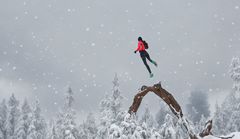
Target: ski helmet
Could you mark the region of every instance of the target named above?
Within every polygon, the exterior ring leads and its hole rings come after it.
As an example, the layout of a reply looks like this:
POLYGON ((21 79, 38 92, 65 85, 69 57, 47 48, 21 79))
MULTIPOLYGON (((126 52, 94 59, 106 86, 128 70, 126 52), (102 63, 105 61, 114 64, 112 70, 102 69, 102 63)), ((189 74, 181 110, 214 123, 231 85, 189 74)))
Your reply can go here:
POLYGON ((138 41, 142 41, 142 37, 138 37, 138 41))

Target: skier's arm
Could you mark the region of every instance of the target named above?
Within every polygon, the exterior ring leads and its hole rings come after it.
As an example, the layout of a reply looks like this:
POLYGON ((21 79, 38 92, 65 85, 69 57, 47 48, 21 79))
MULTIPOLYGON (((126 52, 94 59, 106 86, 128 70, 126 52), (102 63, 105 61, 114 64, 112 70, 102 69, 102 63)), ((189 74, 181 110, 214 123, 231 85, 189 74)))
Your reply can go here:
POLYGON ((136 50, 134 51, 135 53, 140 50, 141 45, 142 44, 138 43, 138 46, 136 50))

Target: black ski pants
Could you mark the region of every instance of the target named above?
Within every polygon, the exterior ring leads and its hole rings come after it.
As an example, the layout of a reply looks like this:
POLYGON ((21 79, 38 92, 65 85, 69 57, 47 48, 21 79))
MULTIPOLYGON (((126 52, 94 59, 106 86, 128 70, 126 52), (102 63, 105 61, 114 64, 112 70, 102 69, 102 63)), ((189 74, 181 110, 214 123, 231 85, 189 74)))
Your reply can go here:
POLYGON ((139 51, 140 53, 140 55, 144 64, 146 67, 149 73, 152 73, 150 68, 148 64, 147 63, 146 59, 148 59, 151 63, 152 61, 152 60, 149 55, 147 51, 143 50, 145 51, 139 51))

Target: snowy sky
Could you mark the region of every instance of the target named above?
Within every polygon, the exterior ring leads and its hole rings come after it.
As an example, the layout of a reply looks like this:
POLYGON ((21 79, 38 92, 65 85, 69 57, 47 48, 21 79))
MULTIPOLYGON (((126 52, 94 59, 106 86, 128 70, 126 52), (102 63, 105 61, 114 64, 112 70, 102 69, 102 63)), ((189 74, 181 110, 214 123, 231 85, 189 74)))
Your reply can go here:
MULTIPOLYGON (((240 0, 180 0, 147 0, 143 1, 135 0, 122 0, 118 1, 102 0, 8 0, 0 3, 0 99, 9 97, 12 92, 20 99, 27 98, 31 100, 39 99, 46 115, 53 115, 62 103, 63 97, 69 85, 75 93, 76 107, 80 116, 86 114, 86 112, 98 110, 100 100, 107 93, 111 92, 113 79, 116 72, 119 76, 121 91, 125 97, 124 104, 126 111, 132 102, 132 97, 143 84, 150 85, 161 80, 164 87, 172 93, 184 107, 190 90, 200 89, 209 93, 212 104, 222 99, 226 94, 226 90, 231 90, 232 82, 228 74, 228 69, 232 56, 240 56, 240 0), (153 59, 158 62, 158 68, 150 65, 155 76, 151 80, 138 54, 132 53, 137 45, 137 36, 141 36, 148 42, 150 47, 148 51, 153 59)), ((158 109, 159 99, 149 94, 143 102, 153 109, 158 109)))

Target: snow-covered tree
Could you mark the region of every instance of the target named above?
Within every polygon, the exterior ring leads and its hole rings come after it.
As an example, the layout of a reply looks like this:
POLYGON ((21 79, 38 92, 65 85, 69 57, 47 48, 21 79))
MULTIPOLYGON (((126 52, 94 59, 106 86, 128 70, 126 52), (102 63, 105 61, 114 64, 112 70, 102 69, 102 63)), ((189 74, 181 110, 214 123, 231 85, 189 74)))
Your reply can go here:
POLYGON ((187 105, 187 110, 190 118, 195 124, 199 122, 201 118, 201 117, 203 114, 205 118, 209 117, 210 113, 209 107, 208 98, 207 94, 202 92, 203 91, 192 91, 190 96, 189 99, 189 103, 187 105))
POLYGON ((177 120, 176 122, 176 118, 169 114, 167 114, 165 118, 164 124, 162 125, 160 129, 160 133, 163 137, 163 139, 181 139, 185 136, 182 133, 182 129, 180 125, 179 125, 177 120))
POLYGON ((17 137, 19 139, 27 139, 29 135, 30 129, 29 131, 30 127, 31 121, 32 120, 31 109, 26 99, 25 99, 21 109, 21 114, 19 122, 17 137))
POLYGON ((119 120, 118 122, 117 120, 118 114, 121 113, 122 100, 123 98, 119 89, 119 83, 118 78, 116 73, 113 82, 113 86, 112 93, 111 95, 107 95, 101 100, 100 105, 100 124, 98 130, 98 138, 100 138, 102 139, 107 137, 109 133, 109 129, 111 125, 111 124, 115 123, 116 124, 120 124, 119 120))
POLYGON ((122 136, 121 129, 118 125, 114 124, 113 123, 110 127, 109 132, 109 137, 107 138, 112 139, 121 139, 121 134, 122 136))
POLYGON ((232 89, 223 102, 221 106, 222 107, 217 107, 214 116, 214 132, 215 132, 220 135, 221 134, 227 134, 231 132, 239 131, 240 129, 239 119, 240 119, 240 74, 240 61, 239 57, 234 57, 230 65, 229 74, 233 81, 233 87, 232 89), (216 127, 216 131, 215 129, 216 127))
POLYGON ((38 101, 37 100, 33 109, 32 116, 32 118, 29 129, 30 131, 29 130, 29 135, 28 139, 46 139, 47 137, 47 125, 42 115, 41 114, 41 110, 40 105, 38 101))
POLYGON ((56 128, 54 120, 53 119, 50 123, 50 124, 49 128, 50 132, 48 132, 48 139, 58 139, 58 137, 56 132, 56 128))
POLYGON ((122 121, 120 125, 122 134, 121 136, 123 136, 120 138, 124 139, 128 139, 132 137, 134 133, 134 136, 137 136, 137 134, 141 134, 139 132, 135 131, 138 125, 137 124, 136 115, 132 114, 134 115, 131 115, 127 113, 124 116, 124 120, 122 121))
POLYGON ((8 123, 7 125, 8 131, 8 138, 11 139, 16 139, 17 137, 17 129, 19 121, 20 113, 20 111, 18 107, 19 107, 19 102, 15 97, 13 93, 8 102, 9 113, 8 116, 8 121, 7 119, 8 123))
POLYGON ((94 139, 95 139, 97 131, 97 127, 95 118, 93 114, 94 113, 89 113, 86 120, 81 127, 83 131, 81 134, 81 136, 85 136, 83 137, 81 138, 94 139))
POLYGON ((154 127, 151 131, 151 139, 162 139, 163 137, 162 136, 158 131, 158 129, 157 131, 154 127))
POLYGON ((145 109, 144 113, 140 121, 140 123, 143 123, 141 124, 145 123, 147 127, 153 128, 151 127, 153 127, 155 122, 154 123, 154 119, 152 115, 153 114, 151 114, 149 109, 147 105, 145 108, 145 109))
POLYGON ((63 108, 60 110, 56 121, 56 132, 58 136, 58 139, 77 139, 79 136, 79 132, 77 128, 76 122, 75 121, 76 117, 76 113, 74 109, 73 110, 73 105, 74 99, 73 92, 70 87, 66 93, 66 97, 65 99, 63 108))
POLYGON ((0 105, 0 138, 3 139, 7 139, 7 134, 8 136, 7 131, 7 124, 8 110, 6 103, 6 102, 7 101, 3 100, 0 105))
POLYGON ((168 139, 172 138, 170 139, 175 139, 176 135, 175 126, 173 121, 173 117, 171 115, 167 114, 165 118, 164 124, 162 126, 160 130, 161 136, 162 134, 164 139, 168 139))
MULTIPOLYGON (((110 108, 112 112, 113 116, 112 114, 112 118, 116 118, 119 112, 121 112, 122 101, 123 97, 122 98, 121 92, 119 88, 119 80, 117 75, 116 73, 113 81, 113 87, 112 92, 113 92, 111 97, 110 100, 110 108)), ((113 122, 115 122, 114 120, 113 122)))
POLYGON ((222 110, 216 102, 215 107, 215 111, 213 119, 214 124, 213 122, 213 133, 219 135, 226 133, 226 129, 225 127, 227 123, 224 121, 227 119, 226 114, 222 110))
POLYGON ((230 72, 230 77, 231 77, 234 83, 233 82, 233 86, 234 94, 236 98, 240 98, 240 58, 238 57, 234 57, 232 60, 230 67, 229 74, 230 72))
POLYGON ((155 117, 155 121, 157 122, 157 127, 159 128, 164 124, 165 118, 167 114, 171 114, 170 110, 169 112, 169 107, 167 107, 167 105, 161 102, 159 106, 160 106, 160 108, 155 117))
POLYGON ((207 121, 206 117, 203 115, 202 115, 200 120, 195 126, 195 133, 201 133, 204 128, 207 121))

